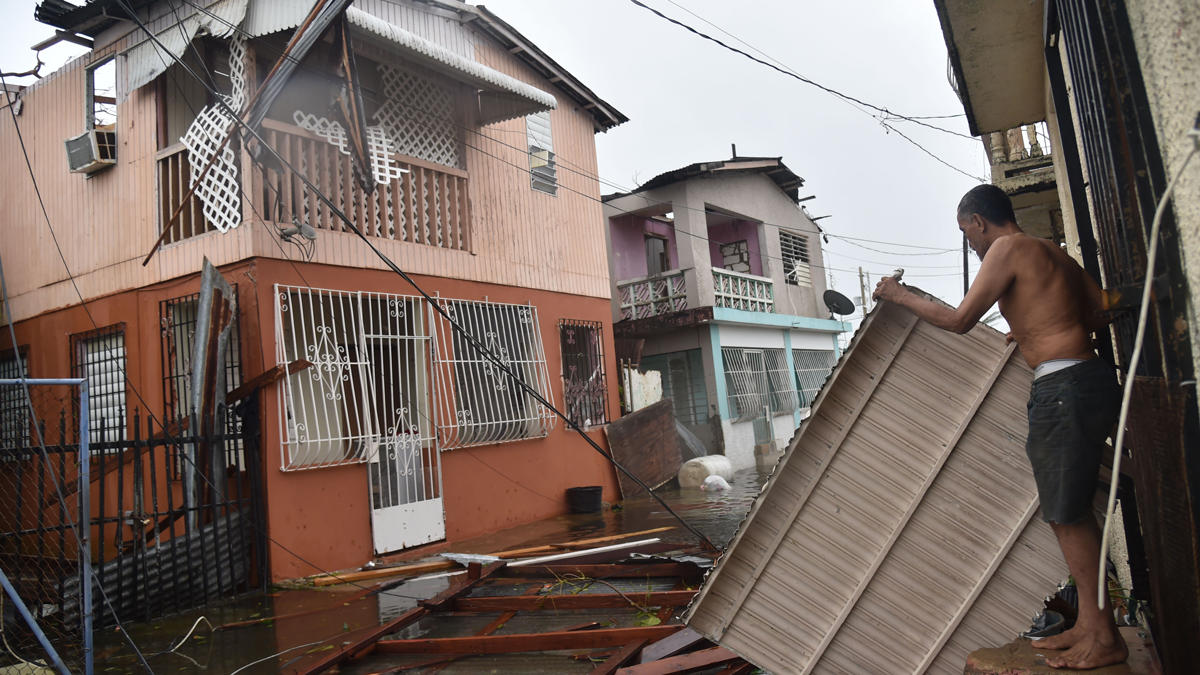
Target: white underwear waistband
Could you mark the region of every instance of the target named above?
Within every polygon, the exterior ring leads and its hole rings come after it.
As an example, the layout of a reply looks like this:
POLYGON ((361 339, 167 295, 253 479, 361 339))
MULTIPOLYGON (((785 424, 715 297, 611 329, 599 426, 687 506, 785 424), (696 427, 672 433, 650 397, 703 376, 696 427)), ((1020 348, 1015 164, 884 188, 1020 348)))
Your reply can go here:
POLYGON ((1085 359, 1052 359, 1043 362, 1036 366, 1034 372, 1035 380, 1070 367, 1085 361, 1085 359))

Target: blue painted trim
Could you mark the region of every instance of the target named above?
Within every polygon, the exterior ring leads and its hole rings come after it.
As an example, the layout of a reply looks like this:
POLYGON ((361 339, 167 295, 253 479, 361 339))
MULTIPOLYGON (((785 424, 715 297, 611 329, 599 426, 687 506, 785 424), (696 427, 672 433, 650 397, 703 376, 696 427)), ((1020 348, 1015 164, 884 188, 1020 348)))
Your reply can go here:
POLYGON ((709 328, 717 403, 719 416, 723 420, 731 419, 727 397, 725 376, 719 331, 719 326, 715 324, 710 324, 709 328))
POLYGON ((837 334, 832 335, 833 350, 835 355, 835 361, 841 358, 841 350, 840 345, 837 334))
POLYGON ((734 323, 824 332, 839 333, 851 330, 851 323, 828 319, 823 319, 793 315, 746 311, 719 307, 713 307, 713 320, 717 322, 734 323))
MULTIPOLYGON (((794 358, 792 347, 791 330, 783 330, 784 341, 785 361, 794 383, 796 380, 794 358)), ((801 420, 799 407, 792 412, 793 422, 793 430, 799 426, 801 420)), ((797 399, 801 395, 797 390, 797 399)), ((836 341, 836 333, 834 338, 836 341)))

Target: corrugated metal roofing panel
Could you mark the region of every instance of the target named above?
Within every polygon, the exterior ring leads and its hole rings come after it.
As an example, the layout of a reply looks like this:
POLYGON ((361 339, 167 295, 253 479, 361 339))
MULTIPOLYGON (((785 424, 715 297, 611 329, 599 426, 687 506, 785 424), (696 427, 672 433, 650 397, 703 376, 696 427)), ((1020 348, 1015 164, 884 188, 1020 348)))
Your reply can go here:
POLYGON ((816 401, 812 412, 685 617, 692 628, 771 672, 961 672, 968 651, 988 644, 1005 642, 1024 629, 1044 598, 1067 573, 1051 531, 1037 516, 1036 487, 1023 450, 1026 431, 1024 406, 1032 374, 1000 333, 982 325, 961 336, 939 330, 900 307, 883 302, 867 320, 816 401))

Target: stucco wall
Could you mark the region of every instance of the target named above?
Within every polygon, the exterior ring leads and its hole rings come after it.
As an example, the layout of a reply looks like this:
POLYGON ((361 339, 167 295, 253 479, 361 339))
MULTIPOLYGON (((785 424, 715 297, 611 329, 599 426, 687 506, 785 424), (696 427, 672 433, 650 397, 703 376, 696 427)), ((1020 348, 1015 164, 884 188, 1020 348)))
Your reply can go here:
POLYGON ((678 255, 674 227, 666 223, 633 215, 627 215, 612 219, 610 223, 611 247, 613 281, 618 282, 647 275, 647 263, 645 243, 645 235, 654 235, 666 238, 669 269, 678 269, 678 255))
MULTIPOLYGON (((1195 122, 1200 111, 1200 5, 1193 0, 1144 0, 1126 3, 1130 23, 1167 176, 1174 176, 1193 147, 1193 140, 1184 136, 1195 122)), ((1182 256, 1190 288, 1190 327, 1196 371, 1200 373, 1200 305, 1195 295, 1200 286, 1200 158, 1194 158, 1175 188, 1173 207, 1183 246, 1182 256)))

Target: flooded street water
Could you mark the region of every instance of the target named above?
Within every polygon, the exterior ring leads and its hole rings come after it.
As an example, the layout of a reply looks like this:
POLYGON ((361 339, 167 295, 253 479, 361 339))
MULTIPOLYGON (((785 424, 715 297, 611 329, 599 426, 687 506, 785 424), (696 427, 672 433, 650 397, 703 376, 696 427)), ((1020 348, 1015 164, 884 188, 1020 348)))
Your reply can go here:
MULTIPOLYGON (((380 594, 365 594, 366 586, 343 585, 321 589, 277 589, 215 604, 200 610, 149 622, 129 623, 126 627, 156 673, 275 673, 287 670, 294 661, 332 650, 358 631, 394 617, 446 588, 447 578, 407 581, 380 594), (188 640, 182 640, 201 615, 215 628, 241 622, 251 624, 212 631, 202 620, 188 640)), ((635 494, 601 513, 559 516, 468 542, 453 550, 476 553, 612 535, 674 525, 674 529, 653 535, 686 551, 699 551, 698 541, 652 497, 635 494)), ((668 505, 720 548, 726 546, 749 510, 767 475, 754 468, 736 472, 727 491, 710 492, 680 488, 672 482, 656 492, 668 505)), ((96 672, 132 672, 141 670, 127 642, 116 629, 106 629, 96 634, 96 672)), ((437 620, 410 625, 403 637, 434 637, 442 630, 437 620)))

